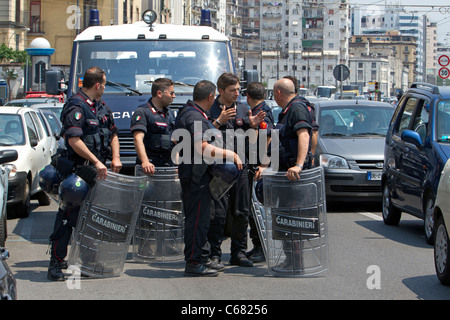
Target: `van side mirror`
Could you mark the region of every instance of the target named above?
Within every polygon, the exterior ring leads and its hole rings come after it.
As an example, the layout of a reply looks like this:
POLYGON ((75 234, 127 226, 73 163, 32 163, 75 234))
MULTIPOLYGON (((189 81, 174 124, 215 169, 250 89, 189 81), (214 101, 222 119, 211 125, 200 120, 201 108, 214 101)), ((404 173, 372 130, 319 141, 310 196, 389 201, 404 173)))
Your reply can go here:
POLYGON ((414 145, 418 148, 421 149, 423 145, 423 142, 420 136, 417 132, 410 130, 404 130, 401 135, 401 137, 402 141, 413 144, 414 145))
POLYGON ((46 78, 46 93, 50 95, 57 95, 61 94, 61 90, 60 86, 61 80, 61 72, 59 71, 51 70, 47 70, 45 74, 46 78))

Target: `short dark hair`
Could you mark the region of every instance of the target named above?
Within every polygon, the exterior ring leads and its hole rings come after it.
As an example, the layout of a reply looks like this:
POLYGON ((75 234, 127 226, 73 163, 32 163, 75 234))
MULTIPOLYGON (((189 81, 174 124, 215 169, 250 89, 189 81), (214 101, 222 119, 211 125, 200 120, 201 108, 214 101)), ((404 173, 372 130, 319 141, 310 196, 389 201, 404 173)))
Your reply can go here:
POLYGON ((151 91, 152 96, 156 96, 157 95, 157 91, 163 91, 167 89, 169 87, 174 85, 174 83, 171 79, 165 78, 159 78, 155 80, 154 80, 151 91))
POLYGON ((95 66, 88 69, 87 69, 84 75, 82 84, 84 88, 90 89, 91 88, 97 83, 102 83, 103 81, 103 76, 105 75, 105 71, 99 67, 95 66))
POLYGON ((282 77, 290 80, 294 83, 295 93, 298 93, 299 87, 298 83, 298 79, 296 77, 288 75, 289 76, 286 76, 282 77))
POLYGON ((260 82, 252 82, 247 86, 246 95, 254 99, 261 100, 265 99, 265 89, 264 85, 260 82))
POLYGON ((196 101, 200 101, 204 100, 209 97, 210 94, 215 94, 216 89, 216 85, 210 81, 206 80, 204 80, 197 82, 198 83, 194 86, 193 95, 193 100, 196 101))
POLYGON ((224 73, 218 78, 217 83, 217 88, 224 90, 229 86, 234 85, 238 83, 240 83, 239 79, 235 74, 231 73, 224 73))

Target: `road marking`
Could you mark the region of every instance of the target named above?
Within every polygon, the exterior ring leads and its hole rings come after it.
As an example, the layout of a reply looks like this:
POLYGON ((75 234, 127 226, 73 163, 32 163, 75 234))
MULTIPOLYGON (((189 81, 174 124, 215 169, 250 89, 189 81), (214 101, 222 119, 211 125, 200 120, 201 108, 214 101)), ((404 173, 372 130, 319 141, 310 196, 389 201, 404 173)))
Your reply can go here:
POLYGON ((384 219, 382 217, 369 212, 358 212, 358 213, 374 220, 381 221, 384 219))

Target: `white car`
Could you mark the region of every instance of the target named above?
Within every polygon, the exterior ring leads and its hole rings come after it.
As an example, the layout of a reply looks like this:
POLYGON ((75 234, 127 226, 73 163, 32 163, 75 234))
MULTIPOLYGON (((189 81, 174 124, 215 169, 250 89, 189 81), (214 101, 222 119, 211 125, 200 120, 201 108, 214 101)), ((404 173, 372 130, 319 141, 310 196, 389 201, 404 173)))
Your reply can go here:
POLYGON ((5 246, 5 243, 7 235, 7 216, 6 207, 8 191, 8 185, 9 167, 3 164, 14 161, 18 158, 17 150, 4 150, 0 152, 0 248, 5 246))
POLYGON ((434 214, 434 219, 435 223, 434 227, 435 233, 434 258, 436 273, 442 284, 446 285, 450 285, 450 256, 449 245, 450 247, 449 239, 448 226, 450 226, 450 160, 448 160, 441 174, 441 178, 439 183, 437 195, 435 203, 434 214))
POLYGON ((0 107, 0 150, 13 149, 18 152, 18 159, 10 164, 9 186, 7 203, 8 207, 8 215, 19 217, 27 217, 29 213, 31 197, 36 197, 41 205, 46 205, 50 204, 50 200, 46 194, 39 188, 39 171, 51 162, 51 157, 54 153, 55 139, 53 135, 48 136, 35 110, 27 107, 0 107))

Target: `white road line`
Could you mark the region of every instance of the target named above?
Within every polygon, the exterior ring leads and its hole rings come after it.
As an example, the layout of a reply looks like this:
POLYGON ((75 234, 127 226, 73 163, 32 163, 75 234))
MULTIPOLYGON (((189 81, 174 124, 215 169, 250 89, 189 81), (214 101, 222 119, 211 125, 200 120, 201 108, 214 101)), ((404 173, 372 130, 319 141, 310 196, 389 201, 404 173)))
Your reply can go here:
POLYGON ((365 216, 374 220, 381 221, 384 219, 382 217, 369 212, 359 212, 357 213, 365 216))

